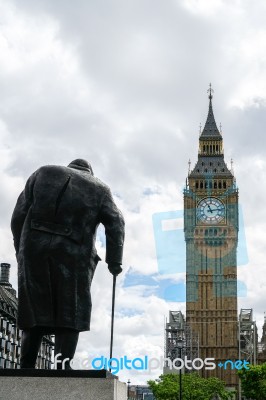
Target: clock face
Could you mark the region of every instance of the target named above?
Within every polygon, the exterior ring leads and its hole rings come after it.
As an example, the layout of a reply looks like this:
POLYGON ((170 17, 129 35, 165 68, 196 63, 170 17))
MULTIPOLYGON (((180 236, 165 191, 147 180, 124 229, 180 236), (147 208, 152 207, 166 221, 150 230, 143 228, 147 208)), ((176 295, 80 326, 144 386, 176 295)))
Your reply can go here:
POLYGON ((209 197, 209 198, 202 199, 198 204, 197 211, 197 216, 200 221, 210 224, 212 224, 220 222, 225 216, 225 207, 223 203, 218 199, 213 197, 209 197))

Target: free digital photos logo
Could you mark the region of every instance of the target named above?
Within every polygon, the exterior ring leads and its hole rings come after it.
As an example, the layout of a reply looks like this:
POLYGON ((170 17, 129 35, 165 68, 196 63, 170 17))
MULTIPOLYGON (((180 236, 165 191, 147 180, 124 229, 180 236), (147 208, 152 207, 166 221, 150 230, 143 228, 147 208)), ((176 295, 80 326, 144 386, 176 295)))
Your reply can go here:
POLYGON ((190 360, 186 355, 184 359, 176 357, 173 361, 169 358, 159 357, 160 358, 155 357, 149 358, 148 356, 138 357, 131 359, 126 356, 118 358, 107 358, 103 356, 97 357, 90 360, 89 358, 70 360, 67 358, 63 360, 59 360, 62 354, 60 353, 55 356, 54 363, 55 370, 61 363, 64 370, 66 362, 70 361, 70 367, 73 369, 91 369, 100 370, 104 369, 109 370, 114 374, 118 374, 121 370, 132 370, 152 372, 153 370, 162 369, 166 365, 169 371, 180 370, 184 368, 188 370, 199 370, 204 369, 209 370, 213 370, 217 368, 234 370, 249 369, 249 362, 245 360, 238 360, 234 361, 230 360, 226 360, 225 362, 217 361, 213 358, 204 358, 206 359, 197 358, 190 360))

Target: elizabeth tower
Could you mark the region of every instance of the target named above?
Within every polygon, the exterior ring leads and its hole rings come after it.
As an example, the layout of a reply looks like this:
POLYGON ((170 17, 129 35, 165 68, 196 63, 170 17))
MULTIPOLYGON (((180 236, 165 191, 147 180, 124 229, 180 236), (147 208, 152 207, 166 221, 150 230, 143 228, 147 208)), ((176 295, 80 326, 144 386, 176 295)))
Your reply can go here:
POLYGON ((235 386, 237 382, 236 374, 231 369, 229 365, 225 370, 223 366, 226 360, 235 361, 238 357, 237 320, 237 253, 238 231, 238 191, 232 170, 229 170, 224 160, 223 138, 215 122, 212 105, 212 90, 210 84, 209 95, 209 109, 206 123, 199 137, 199 143, 198 160, 193 170, 189 172, 184 193, 184 227, 186 246, 186 313, 187 323, 199 339, 199 357, 203 360, 210 357, 215 358, 217 366, 213 371, 202 369, 203 377, 216 376, 224 380, 228 386, 235 386))

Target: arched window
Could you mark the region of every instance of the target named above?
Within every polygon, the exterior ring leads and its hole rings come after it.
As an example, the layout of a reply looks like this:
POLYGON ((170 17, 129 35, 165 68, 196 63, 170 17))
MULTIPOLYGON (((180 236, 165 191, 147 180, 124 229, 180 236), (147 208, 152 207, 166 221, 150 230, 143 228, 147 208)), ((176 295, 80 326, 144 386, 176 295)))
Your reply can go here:
POLYGON ((222 187, 222 183, 223 182, 219 181, 218 186, 219 189, 223 188, 222 187))
POLYGON ((198 189, 199 183, 198 185, 198 181, 196 181, 196 189, 198 189))
POLYGON ((217 181, 214 181, 214 189, 217 189, 217 181))
POLYGON ((203 186, 203 181, 200 181, 200 187, 202 190, 203 186))
POLYGON ((226 189, 226 181, 223 181, 223 188, 226 189))

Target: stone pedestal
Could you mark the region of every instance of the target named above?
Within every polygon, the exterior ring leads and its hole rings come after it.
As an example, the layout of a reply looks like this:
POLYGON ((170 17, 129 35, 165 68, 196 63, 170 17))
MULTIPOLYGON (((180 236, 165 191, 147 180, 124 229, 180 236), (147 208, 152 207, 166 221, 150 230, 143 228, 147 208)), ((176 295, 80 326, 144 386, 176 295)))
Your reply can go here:
POLYGON ((98 371, 94 370, 75 370, 69 371, 59 370, 13 369, 0 369, 0 399, 17 400, 71 400, 75 399, 82 400, 127 400, 127 392, 126 383, 119 382, 118 378, 107 371, 103 370, 98 371))

